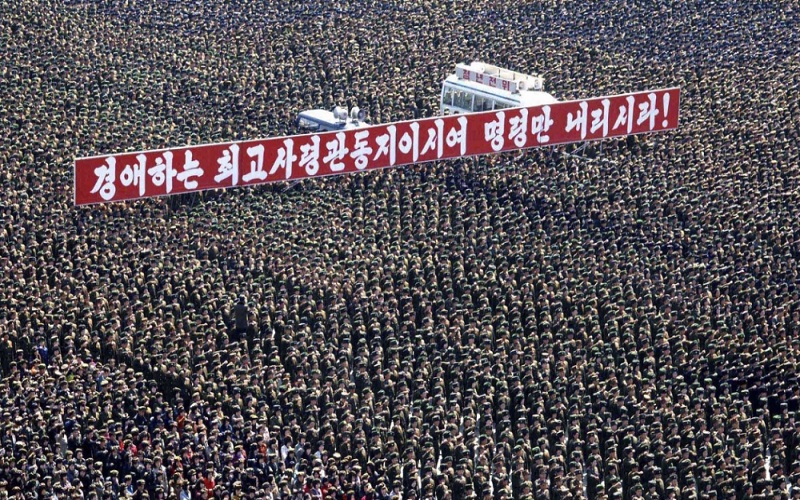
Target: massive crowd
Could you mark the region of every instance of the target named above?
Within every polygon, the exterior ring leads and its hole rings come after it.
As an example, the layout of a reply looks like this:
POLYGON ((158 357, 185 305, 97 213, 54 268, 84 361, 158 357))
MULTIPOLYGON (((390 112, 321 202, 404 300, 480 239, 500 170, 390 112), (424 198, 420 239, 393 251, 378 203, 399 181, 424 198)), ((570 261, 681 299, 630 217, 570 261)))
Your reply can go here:
POLYGON ((800 273, 798 48, 800 11, 795 1, 634 2, 344 1, 147 2, 138 0, 20 0, 0 8, 0 498, 535 499, 800 499, 800 273), (376 123, 436 114, 440 82, 456 63, 475 59, 546 75, 549 90, 562 100, 669 86, 682 87, 681 127, 675 132, 590 145, 586 159, 546 150, 443 162, 363 175, 78 209, 72 206, 71 159, 81 155, 293 133, 293 116, 304 107, 362 106, 376 123))

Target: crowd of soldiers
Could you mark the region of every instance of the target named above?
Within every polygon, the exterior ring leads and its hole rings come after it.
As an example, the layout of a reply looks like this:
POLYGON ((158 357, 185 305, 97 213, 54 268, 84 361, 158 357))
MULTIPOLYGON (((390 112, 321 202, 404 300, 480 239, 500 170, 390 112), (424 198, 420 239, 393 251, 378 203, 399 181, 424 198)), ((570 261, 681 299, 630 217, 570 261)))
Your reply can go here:
POLYGON ((793 1, 625 2, 355 1, 146 2, 138 0, 20 0, 0 8, 0 498, 437 499, 800 499, 800 279, 799 40, 800 10, 793 1), (475 59, 526 72, 545 72, 549 91, 562 100, 673 86, 682 87, 681 124, 676 132, 593 143, 578 157, 565 147, 442 162, 368 174, 84 208, 72 207, 72 158, 94 154, 296 133, 292 119, 303 108, 359 105, 375 124, 437 114, 441 81, 459 63, 475 59))

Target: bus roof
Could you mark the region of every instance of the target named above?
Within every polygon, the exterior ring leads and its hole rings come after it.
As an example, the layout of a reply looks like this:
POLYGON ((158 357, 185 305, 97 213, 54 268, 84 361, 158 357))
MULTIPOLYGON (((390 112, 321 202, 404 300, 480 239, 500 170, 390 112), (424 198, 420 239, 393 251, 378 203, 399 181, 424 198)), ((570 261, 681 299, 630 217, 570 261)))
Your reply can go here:
POLYGON ((460 88, 473 93, 480 94, 488 98, 501 98, 508 101, 513 102, 525 107, 552 104, 558 101, 549 92, 530 90, 521 90, 516 92, 500 89, 472 81, 461 79, 456 75, 449 75, 445 81, 445 85, 449 86, 456 89, 460 88))

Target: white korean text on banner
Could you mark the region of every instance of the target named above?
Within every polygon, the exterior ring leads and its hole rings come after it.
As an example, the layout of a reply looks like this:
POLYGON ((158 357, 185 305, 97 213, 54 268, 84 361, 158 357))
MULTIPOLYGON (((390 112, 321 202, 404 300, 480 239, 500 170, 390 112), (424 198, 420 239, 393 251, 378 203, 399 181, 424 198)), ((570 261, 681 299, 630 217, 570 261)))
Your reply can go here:
POLYGON ((676 129, 678 125, 680 88, 671 88, 622 95, 556 103, 549 105, 428 118, 343 131, 256 140, 182 147, 168 149, 80 158, 75 161, 75 205, 84 205, 186 193, 196 191, 244 186, 358 172, 438 160, 578 142, 676 129))

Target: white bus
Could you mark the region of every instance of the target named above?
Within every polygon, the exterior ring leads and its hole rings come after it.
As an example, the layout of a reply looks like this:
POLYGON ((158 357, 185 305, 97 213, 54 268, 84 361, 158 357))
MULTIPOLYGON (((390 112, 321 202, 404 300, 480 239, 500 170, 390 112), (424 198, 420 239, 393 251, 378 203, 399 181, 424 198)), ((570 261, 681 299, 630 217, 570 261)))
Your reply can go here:
POLYGON ((474 62, 469 65, 457 64, 455 74, 449 75, 443 82, 440 105, 440 113, 444 115, 478 112, 517 107, 523 107, 550 104, 558 102, 552 95, 544 91, 544 79, 539 76, 522 74, 485 63, 474 62))

